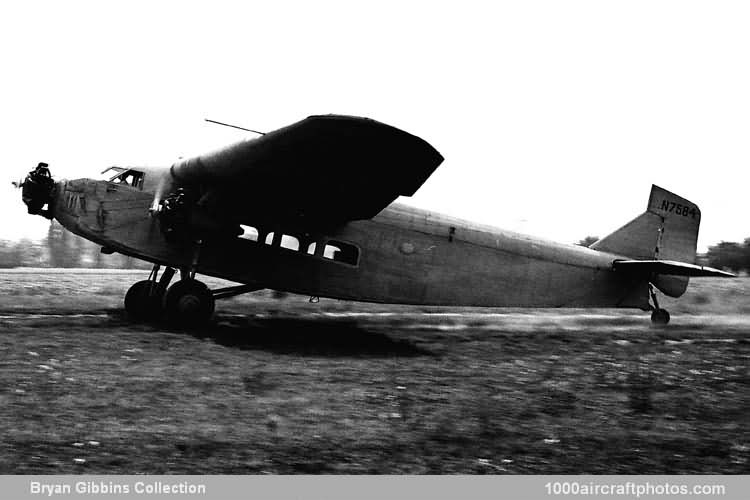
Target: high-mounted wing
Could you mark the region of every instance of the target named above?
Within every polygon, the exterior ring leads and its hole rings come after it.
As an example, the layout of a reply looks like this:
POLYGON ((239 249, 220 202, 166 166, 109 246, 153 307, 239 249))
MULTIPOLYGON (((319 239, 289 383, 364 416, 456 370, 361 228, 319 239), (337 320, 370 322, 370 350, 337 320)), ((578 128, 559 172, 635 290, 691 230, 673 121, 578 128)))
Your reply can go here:
POLYGON ((303 227, 330 226, 353 220, 371 218, 401 195, 410 196, 418 189, 443 160, 442 156, 424 140, 393 127, 367 118, 336 115, 310 117, 260 137, 239 142, 222 149, 177 163, 170 170, 177 186, 199 188, 202 195, 200 205, 209 211, 234 220, 255 223, 292 224, 303 227))
POLYGON ((700 266, 683 262, 664 260, 616 260, 613 264, 613 270, 618 271, 629 272, 635 274, 651 275, 652 274, 678 276, 701 277, 736 277, 732 274, 706 266, 700 266))

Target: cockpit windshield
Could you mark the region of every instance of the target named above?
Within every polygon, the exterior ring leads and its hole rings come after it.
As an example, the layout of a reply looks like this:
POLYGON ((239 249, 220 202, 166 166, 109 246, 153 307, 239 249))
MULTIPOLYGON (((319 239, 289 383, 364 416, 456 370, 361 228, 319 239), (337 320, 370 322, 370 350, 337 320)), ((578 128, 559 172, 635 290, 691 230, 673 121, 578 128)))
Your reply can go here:
POLYGON ((109 172, 116 172, 115 175, 108 178, 109 182, 117 184, 123 184, 142 189, 143 186, 144 172, 129 168, 113 166, 104 170, 101 174, 105 174, 109 172))

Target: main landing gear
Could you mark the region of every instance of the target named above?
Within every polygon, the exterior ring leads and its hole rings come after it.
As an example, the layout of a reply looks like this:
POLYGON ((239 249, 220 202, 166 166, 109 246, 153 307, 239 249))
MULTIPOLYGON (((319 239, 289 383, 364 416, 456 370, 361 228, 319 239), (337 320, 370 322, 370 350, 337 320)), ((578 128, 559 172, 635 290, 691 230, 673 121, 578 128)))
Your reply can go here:
POLYGON ((664 325, 668 324, 670 320, 670 316, 669 312, 665 309, 660 308, 657 299, 654 289, 653 285, 649 285, 649 290, 653 303, 651 316, 651 320, 653 324, 658 325, 664 325))
POLYGON ((213 315, 217 299, 230 297, 262 289, 263 287, 256 284, 250 284, 211 290, 203 283, 195 279, 195 272, 188 270, 182 270, 180 280, 169 286, 176 272, 173 268, 167 267, 158 280, 160 266, 155 264, 147 280, 140 281, 131 286, 125 297, 125 308, 128 315, 138 321, 153 321, 164 317, 169 323, 183 327, 199 326, 208 323, 213 315))
POLYGON ((165 313, 169 322, 185 326, 207 323, 211 318, 215 308, 215 300, 213 294, 205 284, 192 277, 184 277, 169 288, 164 296, 163 303, 165 313))

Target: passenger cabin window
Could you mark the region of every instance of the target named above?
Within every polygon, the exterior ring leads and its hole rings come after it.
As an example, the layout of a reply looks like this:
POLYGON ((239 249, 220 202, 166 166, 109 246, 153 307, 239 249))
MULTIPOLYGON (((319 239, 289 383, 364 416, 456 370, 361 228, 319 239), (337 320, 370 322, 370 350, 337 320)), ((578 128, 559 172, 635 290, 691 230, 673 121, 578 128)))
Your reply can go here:
POLYGON ((284 248, 296 251, 299 250, 300 246, 299 241, 296 237, 288 235, 282 235, 281 242, 281 247, 284 248))
POLYGON ((329 240, 324 248, 323 257, 332 260, 356 266, 358 264, 359 256, 359 249, 355 246, 348 243, 334 240, 329 240))
POLYGON ((250 226, 242 225, 240 227, 243 231, 239 238, 257 242, 259 235, 258 230, 254 227, 250 226))
POLYGON ((283 248, 295 251, 298 251, 300 247, 299 239, 293 236, 284 234, 277 235, 275 232, 269 232, 265 239, 265 244, 270 245, 277 245, 283 248))
POLYGON ((354 266, 359 264, 360 251, 358 247, 352 244, 337 240, 329 240, 324 243, 320 240, 316 242, 307 243, 309 239, 301 241, 298 237, 286 234, 275 232, 266 233, 252 226, 241 225, 242 233, 238 238, 257 242, 261 241, 266 244, 305 254, 312 256, 320 257, 354 266))

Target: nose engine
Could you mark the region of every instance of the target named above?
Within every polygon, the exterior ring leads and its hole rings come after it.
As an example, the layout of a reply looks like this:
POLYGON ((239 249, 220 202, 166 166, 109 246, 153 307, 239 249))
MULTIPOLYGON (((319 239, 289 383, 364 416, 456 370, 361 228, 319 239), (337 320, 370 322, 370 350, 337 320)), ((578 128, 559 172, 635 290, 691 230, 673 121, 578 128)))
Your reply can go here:
POLYGON ((52 218, 51 208, 54 197, 55 183, 49 171, 48 164, 40 162, 37 167, 28 174, 25 179, 19 186, 22 190, 22 200, 26 204, 29 214, 38 214, 50 219, 52 218))

